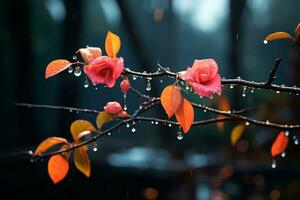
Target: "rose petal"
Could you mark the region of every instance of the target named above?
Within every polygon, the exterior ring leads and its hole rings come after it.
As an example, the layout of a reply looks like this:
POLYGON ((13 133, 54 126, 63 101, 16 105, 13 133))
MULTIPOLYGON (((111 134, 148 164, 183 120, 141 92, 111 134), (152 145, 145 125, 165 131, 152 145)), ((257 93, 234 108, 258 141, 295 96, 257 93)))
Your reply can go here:
POLYGON ((192 83, 192 86, 195 92, 202 96, 209 97, 213 96, 215 93, 219 95, 221 95, 221 78, 219 74, 217 74, 214 78, 205 83, 205 86, 204 84, 192 83))

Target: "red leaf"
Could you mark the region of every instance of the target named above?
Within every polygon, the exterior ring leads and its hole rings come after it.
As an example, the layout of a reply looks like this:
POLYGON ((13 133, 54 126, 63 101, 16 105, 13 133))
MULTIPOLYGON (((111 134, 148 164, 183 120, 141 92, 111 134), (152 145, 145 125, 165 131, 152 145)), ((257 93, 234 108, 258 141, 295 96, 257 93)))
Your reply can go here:
POLYGON ((67 60, 63 59, 57 59, 59 60, 55 60, 48 64, 47 68, 46 69, 45 75, 45 79, 47 79, 63 71, 68 68, 73 64, 71 63, 67 60))
POLYGON ((68 161, 64 156, 57 154, 58 155, 54 155, 49 159, 48 164, 48 173, 52 181, 56 184, 62 180, 64 179, 67 174, 69 169, 69 165, 68 161))
POLYGON ((180 124, 182 127, 184 133, 187 133, 189 130, 194 120, 194 111, 193 107, 189 101, 187 99, 183 98, 181 104, 177 110, 175 114, 177 120, 180 124))
POLYGON ((271 149, 271 153, 272 157, 276 157, 275 156, 284 152, 288 144, 289 138, 285 135, 284 131, 281 131, 274 142, 271 149))
POLYGON ((161 94, 160 100, 163 107, 169 118, 171 118, 175 113, 179 107, 182 101, 182 97, 180 92, 180 88, 178 86, 170 85, 166 87, 165 87, 161 94))

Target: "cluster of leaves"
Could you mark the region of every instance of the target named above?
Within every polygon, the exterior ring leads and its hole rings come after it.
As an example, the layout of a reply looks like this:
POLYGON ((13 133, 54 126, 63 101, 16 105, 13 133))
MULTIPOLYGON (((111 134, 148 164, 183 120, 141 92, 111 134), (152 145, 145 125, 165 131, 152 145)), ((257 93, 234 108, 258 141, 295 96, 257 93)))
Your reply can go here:
POLYGON ((70 129, 71 134, 74 141, 71 143, 64 138, 60 137, 51 137, 44 140, 40 144, 34 152, 34 156, 37 156, 50 150, 54 147, 59 147, 59 150, 63 151, 74 147, 74 151, 66 151, 60 154, 56 154, 51 156, 48 162, 48 173, 51 179, 55 184, 59 182, 64 179, 68 172, 69 168, 69 160, 72 153, 73 153, 73 160, 76 168, 81 172, 87 177, 89 177, 91 173, 91 165, 90 160, 88 154, 89 144, 82 145, 84 141, 84 139, 92 137, 92 133, 101 133, 97 130, 100 130, 104 124, 109 122, 113 120, 115 116, 103 111, 98 114, 96 121, 96 127, 90 122, 86 120, 76 120, 71 124, 70 129))

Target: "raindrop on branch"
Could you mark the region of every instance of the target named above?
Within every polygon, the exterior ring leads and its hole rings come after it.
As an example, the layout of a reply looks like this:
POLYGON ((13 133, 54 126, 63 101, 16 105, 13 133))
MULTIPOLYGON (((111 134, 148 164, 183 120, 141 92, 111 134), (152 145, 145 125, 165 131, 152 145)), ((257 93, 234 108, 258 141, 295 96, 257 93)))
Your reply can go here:
POLYGON ((133 75, 132 78, 134 80, 138 79, 137 78, 137 76, 133 75))
POLYGON ((282 158, 286 157, 286 152, 282 152, 281 155, 282 158))
POLYGON ((82 74, 81 68, 78 66, 76 66, 74 70, 74 74, 77 78, 78 77, 82 74))
POLYGON ((130 126, 129 122, 128 124, 127 122, 126 127, 129 128, 130 126))
POLYGON ((125 112, 127 109, 127 95, 125 92, 123 96, 123 101, 124 105, 123 108, 125 112))
POLYGON ((273 169, 277 167, 277 164, 275 159, 273 159, 271 165, 271 166, 273 169))
POLYGON ((289 131, 287 131, 289 130, 285 131, 285 134, 288 138, 289 134, 289 131))
POLYGON ((181 129, 181 127, 179 127, 179 129, 177 133, 177 138, 178 140, 182 140, 183 138, 183 133, 181 129))
POLYGON ((77 55, 73 55, 72 59, 76 61, 77 59, 77 55))
POLYGON ((73 67, 71 65, 68 69, 68 73, 70 73, 70 75, 73 71, 73 67))
POLYGON ((147 78, 147 83, 146 90, 149 91, 151 90, 151 82, 150 82, 152 78, 150 77, 147 78))
POLYGON ((131 130, 132 133, 136 132, 136 128, 133 127, 131 130))
POLYGON ((249 120, 248 122, 247 120, 245 123, 246 126, 249 126, 250 124, 249 120))
POLYGON ((266 44, 269 42, 266 40, 264 40, 263 43, 266 44))
POLYGON ((172 127, 172 124, 168 124, 169 127, 172 127))
POLYGON ((89 83, 88 80, 85 80, 84 85, 83 84, 84 88, 88 88, 89 87, 89 83))

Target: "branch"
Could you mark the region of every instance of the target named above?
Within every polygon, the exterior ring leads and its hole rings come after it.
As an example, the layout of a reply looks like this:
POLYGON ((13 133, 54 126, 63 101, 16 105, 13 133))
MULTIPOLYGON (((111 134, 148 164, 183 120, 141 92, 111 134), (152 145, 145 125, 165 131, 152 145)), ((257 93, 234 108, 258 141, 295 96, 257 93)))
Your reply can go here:
MULTIPOLYGON (((278 67, 282 59, 278 58, 275 62, 274 66, 269 75, 269 78, 267 82, 260 82, 250 81, 239 78, 233 79, 229 79, 223 78, 222 80, 222 84, 225 85, 235 85, 244 86, 257 89, 263 89, 276 91, 281 92, 287 92, 291 94, 299 95, 300 93, 300 88, 295 86, 294 87, 290 87, 282 85, 271 84, 274 79, 275 81, 275 74, 278 67)), ((123 73, 123 75, 130 75, 142 77, 160 77, 167 76, 173 78, 184 81, 178 76, 178 73, 172 72, 168 70, 159 71, 155 72, 148 72, 150 73, 143 72, 143 73, 131 70, 128 68, 126 68, 123 73)))
POLYGON ((270 86, 272 82, 276 79, 276 76, 275 75, 279 65, 282 60, 282 58, 277 58, 275 61, 275 62, 271 71, 270 71, 268 80, 265 82, 265 85, 270 86))

